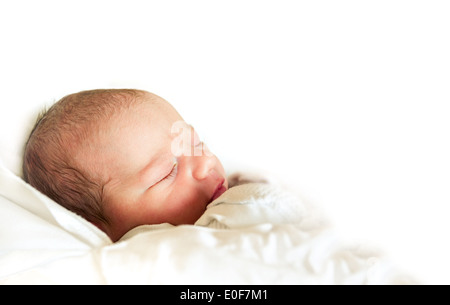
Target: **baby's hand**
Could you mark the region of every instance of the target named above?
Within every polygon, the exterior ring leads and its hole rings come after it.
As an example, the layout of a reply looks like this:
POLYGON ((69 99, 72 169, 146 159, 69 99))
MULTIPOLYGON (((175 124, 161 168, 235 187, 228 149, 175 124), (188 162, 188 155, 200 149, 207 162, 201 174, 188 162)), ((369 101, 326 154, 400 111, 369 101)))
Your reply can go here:
POLYGON ((250 183, 268 183, 270 182, 268 178, 264 175, 259 173, 249 173, 238 172, 231 174, 228 178, 228 186, 229 188, 240 185, 250 183))

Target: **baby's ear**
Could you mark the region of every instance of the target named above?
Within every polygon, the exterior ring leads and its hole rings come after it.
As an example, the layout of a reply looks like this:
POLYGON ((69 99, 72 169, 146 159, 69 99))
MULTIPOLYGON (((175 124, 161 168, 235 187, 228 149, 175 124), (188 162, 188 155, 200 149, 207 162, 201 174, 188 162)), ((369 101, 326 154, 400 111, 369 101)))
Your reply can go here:
POLYGON ((270 183, 270 179, 268 178, 267 174, 251 172, 236 172, 227 177, 229 188, 240 185, 250 183, 270 183))

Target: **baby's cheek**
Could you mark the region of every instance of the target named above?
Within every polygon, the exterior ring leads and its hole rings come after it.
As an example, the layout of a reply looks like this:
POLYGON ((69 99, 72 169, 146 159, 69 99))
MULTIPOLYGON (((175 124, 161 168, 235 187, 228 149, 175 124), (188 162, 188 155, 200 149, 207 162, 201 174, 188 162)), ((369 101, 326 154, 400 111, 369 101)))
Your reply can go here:
POLYGON ((166 221, 175 225, 188 224, 194 224, 197 220, 204 212, 204 208, 202 209, 201 201, 196 193, 191 191, 189 192, 187 188, 178 187, 176 192, 173 192, 166 202, 164 204, 161 211, 165 215, 166 221))

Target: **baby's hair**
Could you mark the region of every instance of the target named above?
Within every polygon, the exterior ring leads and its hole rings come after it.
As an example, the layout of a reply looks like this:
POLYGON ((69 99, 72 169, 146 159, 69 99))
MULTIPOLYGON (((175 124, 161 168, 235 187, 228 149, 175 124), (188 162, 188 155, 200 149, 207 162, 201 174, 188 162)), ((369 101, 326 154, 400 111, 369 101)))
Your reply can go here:
POLYGON ((73 157, 78 147, 92 139, 89 135, 101 132, 99 128, 99 122, 104 122, 112 119, 120 111, 145 100, 143 97, 149 92, 131 89, 101 89, 97 90, 84 91, 66 96, 57 102, 51 107, 40 114, 25 146, 23 162, 23 174, 24 180, 61 205, 85 218, 89 221, 96 224, 100 222, 108 225, 109 221, 103 210, 103 187, 106 182, 101 178, 94 176, 80 166, 73 157))

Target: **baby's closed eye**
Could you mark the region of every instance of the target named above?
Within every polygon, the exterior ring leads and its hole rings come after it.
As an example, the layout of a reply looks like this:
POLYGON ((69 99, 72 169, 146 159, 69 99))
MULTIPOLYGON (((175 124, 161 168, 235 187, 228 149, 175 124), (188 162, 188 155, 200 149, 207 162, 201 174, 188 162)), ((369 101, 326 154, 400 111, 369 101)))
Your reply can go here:
POLYGON ((165 180, 173 178, 177 175, 178 169, 178 163, 176 162, 174 162, 173 166, 170 172, 163 180, 165 180))

